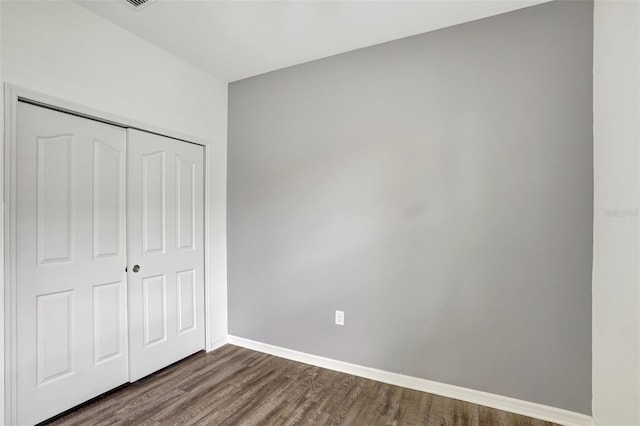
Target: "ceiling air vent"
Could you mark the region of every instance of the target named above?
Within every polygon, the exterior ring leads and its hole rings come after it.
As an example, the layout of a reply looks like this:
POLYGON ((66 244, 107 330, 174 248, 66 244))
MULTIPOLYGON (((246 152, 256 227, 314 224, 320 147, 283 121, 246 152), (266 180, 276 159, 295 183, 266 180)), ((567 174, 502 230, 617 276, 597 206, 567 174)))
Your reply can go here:
POLYGON ((137 9, 141 9, 142 7, 147 5, 147 4, 151 3, 156 0, 125 0, 128 4, 137 9))

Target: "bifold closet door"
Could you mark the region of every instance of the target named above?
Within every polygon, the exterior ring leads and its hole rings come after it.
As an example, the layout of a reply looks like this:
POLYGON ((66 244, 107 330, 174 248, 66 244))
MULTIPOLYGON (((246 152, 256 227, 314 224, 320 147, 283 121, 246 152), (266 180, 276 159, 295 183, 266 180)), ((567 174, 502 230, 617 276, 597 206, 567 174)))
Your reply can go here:
POLYGON ((134 381, 204 348, 204 183, 203 179, 204 149, 200 146, 137 130, 128 130, 127 212, 130 380, 134 381))
POLYGON ((20 102, 17 107, 16 194, 16 275, 16 344, 17 424, 24 425, 37 423, 128 381, 125 271, 125 175, 126 131, 119 127, 20 102))

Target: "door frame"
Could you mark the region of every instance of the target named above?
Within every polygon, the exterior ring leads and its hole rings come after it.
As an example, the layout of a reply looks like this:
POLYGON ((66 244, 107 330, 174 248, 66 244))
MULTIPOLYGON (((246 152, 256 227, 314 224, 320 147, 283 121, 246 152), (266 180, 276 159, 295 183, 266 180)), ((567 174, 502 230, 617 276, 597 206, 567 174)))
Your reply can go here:
POLYGON ((205 350, 212 350, 221 345, 211 334, 212 324, 225 321, 225 319, 215 317, 210 305, 212 292, 216 290, 211 285, 211 268, 210 255, 212 245, 210 215, 212 175, 210 168, 212 152, 212 142, 140 122, 9 84, 4 84, 4 137, 0 143, 0 185, 3 195, 0 211, 0 238, 3 242, 0 246, 0 313, 0 376, 3 380, 0 384, 0 423, 15 424, 17 412, 17 381, 14 374, 16 367, 16 307, 16 235, 17 231, 16 220, 16 117, 18 101, 22 101, 124 128, 131 128, 169 137, 187 143, 191 143, 203 146, 205 152, 204 179, 204 246, 205 350))

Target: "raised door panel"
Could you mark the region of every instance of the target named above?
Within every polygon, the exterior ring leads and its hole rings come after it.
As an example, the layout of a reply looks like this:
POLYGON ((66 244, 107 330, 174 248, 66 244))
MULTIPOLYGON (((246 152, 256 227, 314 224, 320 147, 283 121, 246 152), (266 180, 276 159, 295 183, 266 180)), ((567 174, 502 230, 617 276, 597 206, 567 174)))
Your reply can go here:
POLYGON ((98 140, 93 140, 94 155, 93 184, 93 250, 95 259, 121 256, 122 236, 121 230, 124 225, 124 211, 123 207, 124 201, 124 155, 122 151, 112 148, 108 143, 98 140))
POLYGON ((37 234, 38 264, 65 262, 71 261, 73 254, 73 230, 74 224, 73 217, 74 205, 72 187, 72 150, 73 134, 62 135, 49 137, 43 136, 37 138, 37 234))
POLYGON ((196 167, 195 163, 187 161, 179 155, 176 155, 176 228, 177 232, 176 239, 177 245, 176 250, 195 250, 195 218, 196 208, 195 204, 196 198, 195 189, 196 167))
POLYGON ((93 315, 94 337, 94 363, 97 364, 108 361, 123 354, 122 342, 126 340, 125 337, 121 319, 124 312, 124 307, 120 305, 122 300, 121 293, 121 283, 117 282, 104 284, 93 286, 93 315))
POLYGON ((165 152, 155 152, 142 156, 142 232, 143 254, 165 253, 166 231, 166 216, 165 212, 166 200, 166 185, 165 152))
POLYGON ((148 277, 143 279, 143 310, 144 332, 144 346, 149 346, 166 341, 167 337, 167 317, 166 294, 166 280, 165 275, 157 275, 159 276, 148 277))
POLYGON ((36 338, 37 344, 36 348, 37 358, 37 386, 40 387, 74 373, 73 363, 75 318, 73 304, 73 291, 67 291, 51 294, 36 296, 36 338))
POLYGON ((194 270, 189 270, 185 271, 181 271, 177 273, 177 287, 178 334, 180 334, 195 330, 197 325, 196 322, 197 304, 196 279, 194 270))

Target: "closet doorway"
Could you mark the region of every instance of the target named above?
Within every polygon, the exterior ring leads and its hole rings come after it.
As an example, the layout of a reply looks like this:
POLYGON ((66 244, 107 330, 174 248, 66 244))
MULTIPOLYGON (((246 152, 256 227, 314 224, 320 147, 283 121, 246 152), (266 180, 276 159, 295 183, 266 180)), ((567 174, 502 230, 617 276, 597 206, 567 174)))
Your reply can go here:
POLYGON ((9 419, 18 424, 35 424, 129 381, 134 381, 205 348, 204 243, 204 150, 203 146, 26 102, 18 101, 15 110, 15 158, 10 184, 15 185, 11 202, 16 212, 11 218, 15 231, 8 263, 14 265, 8 301, 11 313, 8 317, 9 419))

